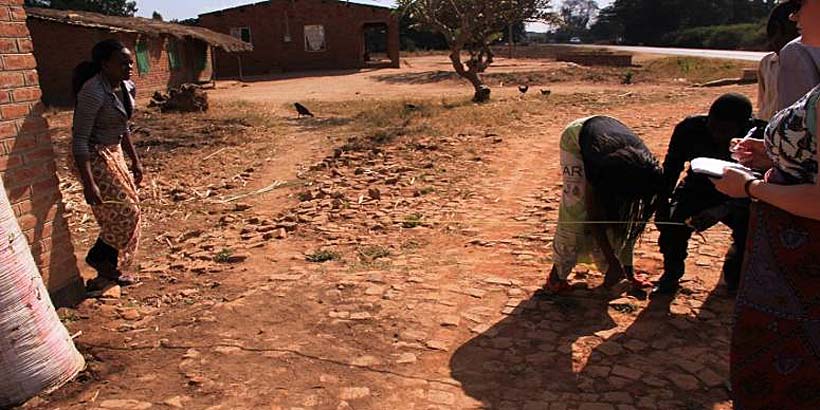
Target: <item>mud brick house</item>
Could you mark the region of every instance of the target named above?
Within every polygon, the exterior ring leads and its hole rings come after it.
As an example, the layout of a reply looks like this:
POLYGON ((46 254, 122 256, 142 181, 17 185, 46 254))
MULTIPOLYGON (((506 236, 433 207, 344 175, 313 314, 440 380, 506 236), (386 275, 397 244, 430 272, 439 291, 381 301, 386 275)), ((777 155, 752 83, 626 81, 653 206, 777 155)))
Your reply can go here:
POLYGON ((253 45, 253 51, 232 56, 217 51, 215 61, 215 70, 218 78, 233 78, 267 74, 285 71, 324 69, 353 69, 371 67, 399 67, 399 31, 398 20, 391 9, 334 0, 271 0, 199 15, 199 24, 211 30, 231 35, 253 45))
POLYGON ((0 176, 4 183, 9 200, 31 247, 33 255, 56 304, 65 305, 79 301, 83 294, 83 284, 78 272, 73 248, 64 214, 64 208, 56 174, 55 156, 47 124, 42 115, 43 109, 32 42, 26 24, 26 13, 23 7, 23 0, 0 0, 0 176))
POLYGON ((212 55, 215 48, 228 53, 250 51, 252 46, 233 37, 211 31, 207 29, 136 17, 114 17, 89 12, 26 8, 28 28, 32 36, 44 103, 50 106, 68 107, 73 105, 71 82, 73 68, 81 62, 90 59, 90 52, 96 42, 109 38, 118 38, 135 53, 136 66, 134 79, 140 96, 149 97, 156 91, 160 91, 186 83, 211 80, 212 74, 212 55))

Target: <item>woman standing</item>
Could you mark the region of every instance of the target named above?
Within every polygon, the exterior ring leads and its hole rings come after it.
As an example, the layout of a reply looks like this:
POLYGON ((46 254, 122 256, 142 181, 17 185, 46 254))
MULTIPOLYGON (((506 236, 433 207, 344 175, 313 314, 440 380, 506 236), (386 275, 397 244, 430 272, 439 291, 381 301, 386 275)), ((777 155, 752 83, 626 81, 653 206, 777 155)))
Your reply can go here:
POLYGON ((758 72, 758 103, 759 109, 758 118, 769 121, 777 111, 778 99, 777 87, 780 68, 779 53, 784 47, 800 35, 795 22, 790 19, 797 7, 794 1, 786 1, 777 5, 770 14, 767 26, 767 38, 771 53, 767 54, 760 62, 758 72))
MULTIPOLYGON (((135 86, 130 80, 133 66, 132 52, 117 40, 109 39, 96 44, 92 51, 92 61, 80 64, 74 71, 73 87, 76 97, 76 105, 74 114, 72 151, 84 190, 85 199, 91 207, 100 229, 99 237, 86 258, 86 262, 97 271, 99 278, 125 285, 136 283, 134 278, 122 273, 121 269, 128 268, 133 260, 140 236, 140 212, 137 188, 143 177, 142 166, 130 138, 129 121, 133 114, 135 102, 135 86), (127 166, 123 152, 131 159, 131 171, 127 166)), ((101 285, 101 281, 96 281, 90 286, 101 285)))
POLYGON ((578 263, 594 263, 602 272, 606 272, 605 286, 614 285, 626 277, 637 287, 651 287, 651 283, 634 275, 633 252, 635 244, 655 210, 658 194, 663 184, 663 173, 656 159, 640 138, 618 120, 603 115, 576 120, 566 128, 561 137, 561 165, 563 176, 563 188, 559 213, 559 223, 553 243, 553 265, 545 290, 558 293, 569 289, 568 276, 578 263))
MULTIPOLYGON (((750 197, 757 200, 752 209, 750 240, 737 301, 737 310, 731 350, 731 375, 735 406, 739 410, 785 409, 792 410, 820 410, 820 285, 820 180, 818 176, 818 129, 820 125, 820 86, 817 86, 794 105, 776 114, 767 129, 765 141, 743 140, 737 147, 738 159, 745 164, 768 164, 772 167, 761 181, 748 174, 730 169, 725 170, 723 178, 714 181, 718 189, 732 197, 750 197), (760 156, 764 151, 768 158, 760 156)), ((795 15, 805 43, 820 47, 820 0, 802 0, 795 15)))

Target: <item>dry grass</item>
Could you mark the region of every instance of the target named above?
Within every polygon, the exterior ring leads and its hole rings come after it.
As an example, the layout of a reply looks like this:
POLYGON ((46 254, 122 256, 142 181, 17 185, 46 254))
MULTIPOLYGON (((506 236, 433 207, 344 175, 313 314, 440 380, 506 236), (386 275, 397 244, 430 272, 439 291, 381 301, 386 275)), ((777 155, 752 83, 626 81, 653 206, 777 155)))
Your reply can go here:
MULTIPOLYGON (((527 84, 534 86, 563 82, 607 83, 611 84, 636 83, 662 83, 679 82, 682 78, 686 83, 696 84, 724 78, 736 78, 741 76, 743 69, 756 67, 754 62, 709 59, 690 57, 667 57, 658 59, 650 60, 641 66, 627 67, 603 67, 599 66, 589 67, 573 65, 557 65, 556 67, 544 70, 496 73, 492 72, 484 74, 482 78, 489 86, 527 84)), ((378 76, 376 80, 388 83, 413 84, 426 84, 450 81, 464 82, 456 73, 449 71, 429 71, 398 74, 389 74, 378 76)))
POLYGON ((488 103, 475 104, 465 97, 451 98, 411 99, 400 101, 378 101, 312 102, 312 108, 322 113, 322 119, 304 119, 301 124, 314 130, 343 138, 346 143, 342 148, 348 151, 368 150, 379 145, 393 142, 401 138, 411 138, 406 142, 411 143, 413 137, 431 137, 450 136, 462 134, 484 136, 490 135, 521 122, 528 117, 539 116, 567 106, 586 106, 593 112, 602 112, 622 104, 637 104, 648 105, 667 100, 668 92, 625 93, 622 88, 614 87, 602 91, 543 96, 535 89, 524 97, 499 95, 488 103))
POLYGON ((636 71, 636 81, 658 81, 682 78, 691 83, 702 83, 718 79, 729 78, 736 78, 741 76, 743 69, 756 68, 756 64, 752 62, 684 57, 670 57, 650 61, 643 67, 636 71))

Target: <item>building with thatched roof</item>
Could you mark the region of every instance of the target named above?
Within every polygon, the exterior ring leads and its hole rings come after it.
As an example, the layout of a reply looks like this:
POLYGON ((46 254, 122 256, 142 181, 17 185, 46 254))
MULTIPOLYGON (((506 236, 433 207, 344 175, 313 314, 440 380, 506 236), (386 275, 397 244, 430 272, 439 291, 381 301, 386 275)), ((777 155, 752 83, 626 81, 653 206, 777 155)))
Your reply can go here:
POLYGON ((147 97, 157 91, 191 82, 208 81, 212 79, 214 49, 227 53, 246 52, 253 50, 252 45, 230 36, 212 31, 205 28, 136 17, 118 17, 89 12, 31 8, 26 8, 28 28, 31 34, 44 103, 53 106, 73 106, 71 83, 73 68, 83 61, 89 60, 92 47, 99 41, 109 38, 116 38, 124 42, 135 54, 136 66, 134 79, 140 96, 147 97))
POLYGON ((239 38, 253 45, 253 51, 230 56, 217 52, 215 69, 217 77, 224 78, 262 75, 286 71, 346 69, 385 67, 399 67, 399 27, 397 15, 390 8, 333 0, 269 0, 199 15, 199 24, 203 27, 239 38))

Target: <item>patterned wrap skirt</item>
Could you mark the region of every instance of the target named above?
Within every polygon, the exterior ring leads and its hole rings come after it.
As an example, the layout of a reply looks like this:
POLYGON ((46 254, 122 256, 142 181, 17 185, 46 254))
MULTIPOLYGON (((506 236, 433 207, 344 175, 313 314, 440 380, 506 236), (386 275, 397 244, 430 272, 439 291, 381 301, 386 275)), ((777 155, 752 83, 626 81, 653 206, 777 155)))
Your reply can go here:
POLYGON ((736 315, 731 348, 731 377, 735 410, 820 410, 820 222, 795 216, 768 204, 757 203, 753 205, 748 249, 738 296, 736 315))
POLYGON ((113 145, 107 146, 97 145, 92 150, 90 159, 92 175, 100 191, 103 203, 99 205, 92 206, 92 210, 100 229, 99 238, 105 243, 119 251, 119 267, 128 268, 134 260, 139 243, 141 215, 137 188, 126 162, 120 145, 113 145))

